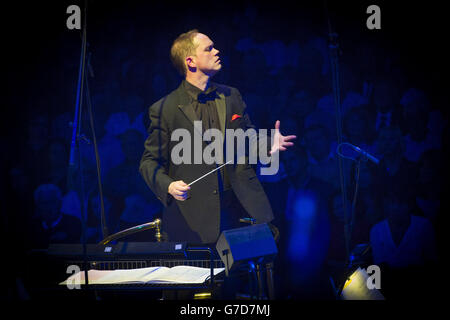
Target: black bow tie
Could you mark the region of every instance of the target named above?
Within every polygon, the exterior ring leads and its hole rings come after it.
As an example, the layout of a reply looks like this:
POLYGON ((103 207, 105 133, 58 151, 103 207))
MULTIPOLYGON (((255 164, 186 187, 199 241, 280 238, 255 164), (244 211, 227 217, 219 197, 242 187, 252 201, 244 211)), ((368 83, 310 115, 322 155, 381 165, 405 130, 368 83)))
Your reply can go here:
POLYGON ((201 103, 205 103, 208 101, 213 101, 215 100, 217 96, 216 94, 216 90, 212 90, 211 92, 207 93, 202 92, 198 94, 197 100, 201 103))

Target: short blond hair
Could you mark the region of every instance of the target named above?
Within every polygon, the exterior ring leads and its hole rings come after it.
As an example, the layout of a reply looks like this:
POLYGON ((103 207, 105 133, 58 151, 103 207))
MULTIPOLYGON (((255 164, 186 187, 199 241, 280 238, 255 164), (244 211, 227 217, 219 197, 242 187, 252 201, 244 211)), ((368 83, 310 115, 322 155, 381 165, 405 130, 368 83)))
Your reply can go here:
POLYGON ((185 58, 191 55, 195 55, 195 51, 197 46, 194 42, 194 37, 200 32, 196 29, 194 29, 189 31, 178 36, 174 41, 171 47, 170 53, 170 57, 172 62, 177 70, 181 75, 186 76, 186 71, 185 58))

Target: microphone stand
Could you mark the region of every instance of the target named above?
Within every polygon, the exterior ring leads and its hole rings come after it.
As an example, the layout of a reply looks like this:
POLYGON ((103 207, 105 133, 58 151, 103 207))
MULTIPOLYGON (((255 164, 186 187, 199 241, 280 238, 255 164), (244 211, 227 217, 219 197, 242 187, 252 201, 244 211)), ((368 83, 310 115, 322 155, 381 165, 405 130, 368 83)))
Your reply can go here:
MULTIPOLYGON (((345 225, 349 225, 348 230, 348 236, 347 240, 351 243, 351 238, 353 234, 353 226, 354 228, 356 202, 358 193, 361 163, 363 161, 367 161, 368 157, 366 152, 360 152, 357 157, 353 158, 352 157, 344 156, 339 150, 341 146, 350 143, 343 143, 338 146, 336 152, 340 158, 344 158, 352 160, 356 162, 355 183, 355 189, 351 209, 351 215, 349 221, 346 217, 345 225)), ((346 266, 344 270, 344 274, 343 279, 338 288, 336 295, 339 300, 346 282, 355 270, 356 270, 354 262, 355 258, 354 254, 350 254, 348 257, 346 266)), ((369 245, 361 255, 362 256, 369 250, 369 245)))
POLYGON ((82 230, 82 235, 81 237, 83 249, 83 264, 85 279, 85 287, 87 290, 89 283, 88 279, 87 256, 86 233, 86 222, 87 218, 84 186, 82 164, 82 160, 80 150, 80 141, 82 137, 80 133, 80 129, 82 109, 84 90, 86 58, 86 14, 87 0, 86 0, 83 15, 83 25, 82 40, 79 71, 77 86, 77 92, 75 110, 72 132, 71 146, 69 164, 69 187, 71 189, 76 170, 79 169, 80 179, 80 190, 79 194, 81 214, 82 230), (76 161, 76 157, 78 154, 78 167, 76 161))
POLYGON ((336 152, 340 158, 348 159, 356 162, 356 168, 354 183, 355 181, 355 189, 351 209, 351 214, 349 222, 350 227, 349 228, 349 234, 348 239, 350 243, 353 232, 353 228, 355 219, 355 215, 356 201, 358 193, 360 172, 361 164, 362 161, 366 162, 369 160, 376 164, 380 161, 365 151, 356 146, 354 146, 348 142, 344 142, 336 147, 336 152), (354 158, 352 157, 346 156, 341 153, 340 148, 344 145, 348 145, 354 150, 358 152, 358 156, 354 158))
POLYGON ((351 210, 351 214, 349 224, 349 235, 348 239, 351 244, 351 239, 353 232, 353 228, 355 219, 355 215, 356 201, 358 193, 359 185, 360 170, 361 164, 361 157, 358 157, 357 160, 356 167, 355 186, 355 190, 352 203, 351 210))
POLYGON ((101 217, 102 238, 108 237, 108 231, 105 220, 104 205, 101 177, 100 163, 94 126, 93 116, 88 81, 88 73, 85 66, 87 66, 92 77, 94 76, 90 62, 91 53, 89 52, 87 60, 87 49, 88 45, 86 32, 87 28, 87 0, 85 0, 85 4, 83 12, 83 25, 82 40, 77 88, 77 93, 72 135, 70 155, 69 166, 69 189, 74 186, 75 171, 79 169, 80 184, 80 188, 79 192, 82 227, 82 232, 83 260, 86 290, 89 286, 88 275, 87 246, 87 218, 88 220, 87 206, 81 152, 80 145, 80 141, 89 142, 81 132, 82 109, 83 105, 83 97, 85 96, 87 103, 87 110, 88 110, 96 161, 98 184, 100 201, 101 217), (76 154, 77 155, 78 165, 77 167, 76 154))
MULTIPOLYGON (((99 193, 101 222, 102 238, 106 238, 109 234, 108 228, 107 227, 104 209, 104 201, 102 184, 101 177, 101 172, 100 159, 98 151, 97 141, 95 131, 94 119, 93 117, 91 100, 88 82, 88 76, 86 73, 86 92, 87 104, 89 115, 90 125, 92 133, 92 139, 94 147, 95 156, 96 162, 97 176, 97 180, 99 193)), ((89 51, 88 62, 88 67, 91 75, 93 78, 93 71, 90 62, 91 54, 89 51)))
MULTIPOLYGON (((327 0, 324 0, 324 6, 327 19, 328 27, 329 44, 328 46, 330 54, 333 90, 335 106, 336 120, 337 140, 339 146, 342 142, 342 119, 341 108, 340 85, 339 57, 342 53, 339 46, 337 33, 333 32, 327 4, 327 0)), ((342 159, 338 156, 341 189, 345 220, 344 233, 347 259, 350 257, 350 227, 348 223, 348 214, 349 216, 347 201, 347 182, 344 173, 344 164, 342 159)))

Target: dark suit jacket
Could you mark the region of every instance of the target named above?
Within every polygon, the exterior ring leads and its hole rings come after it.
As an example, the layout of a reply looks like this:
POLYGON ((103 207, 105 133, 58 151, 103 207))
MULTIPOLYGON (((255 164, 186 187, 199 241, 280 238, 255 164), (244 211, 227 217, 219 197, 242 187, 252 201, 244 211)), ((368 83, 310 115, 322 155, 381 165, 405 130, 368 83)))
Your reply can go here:
MULTIPOLYGON (((190 132, 192 149, 194 145, 194 121, 199 121, 192 105, 191 99, 181 84, 178 88, 151 106, 149 110, 150 126, 148 130, 149 135, 145 143, 145 149, 140 164, 140 173, 150 188, 165 207, 162 222, 163 229, 168 235, 170 241, 184 241, 208 243, 215 242, 219 236, 220 228, 220 197, 217 173, 211 174, 191 186, 188 199, 184 201, 175 200, 168 192, 168 188, 171 182, 179 180, 189 183, 215 168, 216 164, 179 164, 174 164, 171 160, 171 151, 180 141, 171 141, 171 134, 175 129, 184 128, 190 132)), ((251 217, 255 218, 257 223, 269 222, 274 218, 268 198, 246 156, 246 164, 230 164, 225 166, 233 190, 243 207, 251 217)), ((216 99, 222 134, 227 129, 241 129, 255 128, 251 123, 246 111, 246 107, 238 90, 224 85, 216 84, 220 99, 216 99), (241 115, 241 117, 231 121, 233 114, 241 115)), ((270 150, 270 141, 269 137, 263 137, 269 140, 267 144, 270 150)), ((203 142, 202 147, 202 152, 207 144, 203 142)), ((193 148, 191 155, 192 161, 194 156, 193 148)))

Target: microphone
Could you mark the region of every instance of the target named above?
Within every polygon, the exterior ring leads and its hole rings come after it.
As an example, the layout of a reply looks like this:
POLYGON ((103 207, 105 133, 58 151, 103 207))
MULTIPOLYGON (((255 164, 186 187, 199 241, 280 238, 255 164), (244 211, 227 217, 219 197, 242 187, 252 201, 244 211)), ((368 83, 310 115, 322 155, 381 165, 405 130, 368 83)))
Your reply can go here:
POLYGON ((363 160, 367 160, 367 159, 371 161, 376 164, 379 164, 379 160, 364 150, 360 148, 349 143, 344 143, 346 144, 354 150, 362 155, 363 160))

